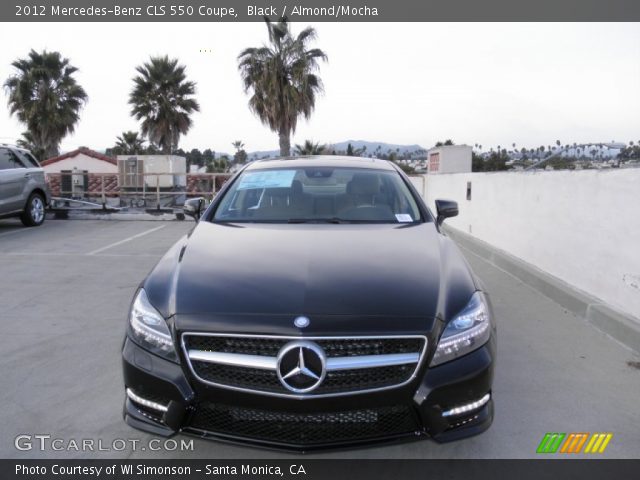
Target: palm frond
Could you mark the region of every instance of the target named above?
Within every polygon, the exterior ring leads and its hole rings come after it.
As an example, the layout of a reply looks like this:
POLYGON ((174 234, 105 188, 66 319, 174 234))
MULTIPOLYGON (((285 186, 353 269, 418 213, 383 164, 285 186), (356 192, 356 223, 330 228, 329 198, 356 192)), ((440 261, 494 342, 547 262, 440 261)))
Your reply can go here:
MULTIPOLYGON (((288 139, 296 129, 299 115, 310 118, 313 111, 317 94, 323 92, 322 82, 316 73, 319 69, 318 61, 327 61, 327 55, 318 48, 308 49, 307 44, 316 39, 316 30, 310 27, 303 30, 295 37, 291 33, 288 21, 285 17, 274 23, 265 16, 265 21, 268 31, 269 46, 244 49, 238 56, 238 67, 245 91, 250 94, 249 106, 262 122, 279 135, 288 139)), ((289 151, 283 151, 281 146, 281 155, 288 155, 289 151)))
POLYGON ((129 101, 132 116, 138 120, 142 120, 141 127, 142 134, 148 137, 149 141, 158 146, 166 153, 171 152, 177 146, 180 136, 186 133, 192 126, 191 114, 200 111, 199 103, 193 98, 196 92, 196 83, 186 80, 186 67, 178 64, 178 59, 170 59, 167 55, 160 57, 151 57, 149 61, 135 68, 139 75, 133 78, 134 87, 130 94, 129 101))
POLYGON ((62 57, 60 53, 47 51, 37 52, 32 49, 26 58, 15 60, 12 64, 15 71, 3 84, 8 96, 9 113, 16 116, 28 128, 24 136, 35 151, 40 152, 42 157, 57 155, 60 142, 65 136, 73 132, 79 119, 79 112, 89 99, 86 93, 73 76, 79 70, 70 64, 69 60, 62 57))

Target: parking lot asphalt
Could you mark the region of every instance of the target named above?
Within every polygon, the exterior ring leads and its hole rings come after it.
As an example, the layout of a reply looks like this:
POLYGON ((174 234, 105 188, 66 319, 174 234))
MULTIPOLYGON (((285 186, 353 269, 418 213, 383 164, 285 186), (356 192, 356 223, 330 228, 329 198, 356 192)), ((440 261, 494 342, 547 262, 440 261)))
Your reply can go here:
MULTIPOLYGON (((40 228, 24 228, 16 221, 0 220, 0 319, 2 326, 0 349, 0 458, 255 458, 300 458, 300 455, 194 439, 192 451, 154 451, 130 448, 130 440, 138 440, 143 447, 153 437, 128 427, 122 420, 123 391, 120 356, 128 307, 137 285, 165 251, 193 226, 193 222, 61 220, 48 221, 40 228), (124 439, 128 446, 123 450, 77 452, 66 443, 63 451, 33 449, 24 451, 15 448, 15 437, 22 435, 44 435, 79 442, 89 438, 110 449, 116 439, 124 439)), ((637 355, 522 282, 470 252, 463 250, 475 272, 483 279, 492 298, 498 325, 498 359, 494 381, 495 419, 491 429, 476 437, 442 445, 429 440, 369 448, 307 454, 304 458, 532 458, 545 432, 611 432, 614 436, 602 458, 640 458, 640 372, 637 355)), ((177 440, 194 438, 180 435, 177 440)))

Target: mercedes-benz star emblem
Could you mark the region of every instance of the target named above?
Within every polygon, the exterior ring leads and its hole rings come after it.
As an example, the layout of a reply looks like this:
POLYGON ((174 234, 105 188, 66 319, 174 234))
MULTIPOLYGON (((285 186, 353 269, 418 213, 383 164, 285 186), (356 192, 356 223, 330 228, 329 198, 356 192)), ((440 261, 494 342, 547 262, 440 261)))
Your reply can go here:
POLYGON ((277 358, 277 376, 284 387, 293 392, 298 393, 304 393, 312 391, 320 385, 324 379, 326 374, 326 357, 322 348, 315 343, 307 341, 293 341, 284 345, 279 352, 277 358))
POLYGON ((310 323, 310 319, 309 318, 304 316, 300 316, 300 317, 295 318, 294 323, 295 326, 299 328, 303 328, 307 327, 310 323))

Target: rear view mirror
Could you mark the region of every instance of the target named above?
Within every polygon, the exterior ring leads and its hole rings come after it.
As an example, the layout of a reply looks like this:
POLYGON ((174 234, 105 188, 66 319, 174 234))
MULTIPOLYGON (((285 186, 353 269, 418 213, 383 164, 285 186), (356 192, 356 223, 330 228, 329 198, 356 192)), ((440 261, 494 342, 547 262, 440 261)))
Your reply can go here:
POLYGON ((204 204, 204 197, 198 197, 186 200, 183 209, 184 214, 191 217, 195 219, 196 222, 199 221, 202 211, 204 204))
POLYGON ((441 226, 443 222, 446 218, 457 216, 459 212, 457 202, 448 200, 442 200, 438 199, 440 200, 435 200, 435 202, 437 213, 437 225, 441 226))

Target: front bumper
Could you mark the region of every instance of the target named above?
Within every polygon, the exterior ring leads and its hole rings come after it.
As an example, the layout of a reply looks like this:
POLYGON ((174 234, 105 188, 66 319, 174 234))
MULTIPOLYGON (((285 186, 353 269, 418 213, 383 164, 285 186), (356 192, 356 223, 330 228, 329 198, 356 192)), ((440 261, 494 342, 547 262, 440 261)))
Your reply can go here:
POLYGON ((491 392, 495 354, 495 334, 479 349, 458 359, 433 368, 423 367, 415 380, 408 385, 380 392, 348 395, 332 398, 302 399, 274 398, 257 393, 239 392, 206 385, 194 379, 187 369, 149 353, 127 338, 123 348, 124 381, 127 392, 124 408, 124 420, 132 427, 158 435, 169 436, 179 432, 246 444, 302 451, 430 437, 439 442, 451 441, 481 433, 491 425, 493 418, 493 403, 491 392))

